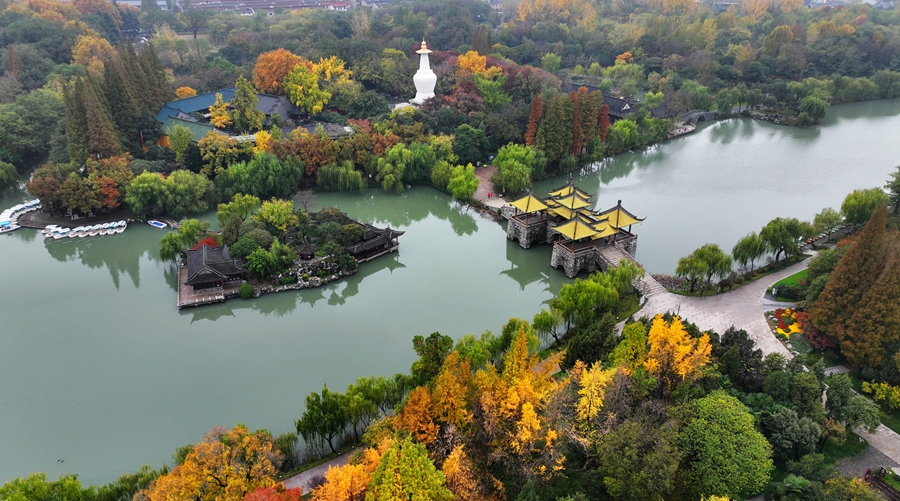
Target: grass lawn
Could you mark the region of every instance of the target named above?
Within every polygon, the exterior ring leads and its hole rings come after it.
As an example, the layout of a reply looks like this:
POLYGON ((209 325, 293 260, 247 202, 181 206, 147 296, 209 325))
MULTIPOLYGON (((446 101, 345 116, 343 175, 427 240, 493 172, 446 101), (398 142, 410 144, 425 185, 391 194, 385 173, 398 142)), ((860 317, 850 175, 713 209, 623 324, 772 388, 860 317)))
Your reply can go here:
POLYGON ((789 276, 779 281, 774 285, 775 287, 788 286, 795 286, 800 285, 800 279, 807 283, 808 269, 804 269, 799 272, 789 276))
POLYGON ((852 431, 848 431, 846 439, 844 443, 839 445, 830 440, 826 441, 822 451, 829 463, 833 464, 842 459, 855 456, 863 452, 868 448, 869 444, 852 431))
POLYGON ((900 476, 894 474, 889 469, 884 478, 885 482, 892 486, 896 489, 900 490, 900 476))

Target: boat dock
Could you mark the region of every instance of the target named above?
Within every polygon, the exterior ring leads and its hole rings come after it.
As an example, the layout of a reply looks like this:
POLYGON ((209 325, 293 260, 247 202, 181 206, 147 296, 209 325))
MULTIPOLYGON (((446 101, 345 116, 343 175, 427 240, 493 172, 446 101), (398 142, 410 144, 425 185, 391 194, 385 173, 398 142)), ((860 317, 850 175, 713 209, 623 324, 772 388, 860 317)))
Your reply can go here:
POLYGON ((178 269, 177 308, 179 309, 190 307, 223 302, 227 299, 239 296, 239 290, 240 284, 226 286, 206 291, 194 292, 191 286, 184 284, 187 280, 187 267, 179 264, 178 269))

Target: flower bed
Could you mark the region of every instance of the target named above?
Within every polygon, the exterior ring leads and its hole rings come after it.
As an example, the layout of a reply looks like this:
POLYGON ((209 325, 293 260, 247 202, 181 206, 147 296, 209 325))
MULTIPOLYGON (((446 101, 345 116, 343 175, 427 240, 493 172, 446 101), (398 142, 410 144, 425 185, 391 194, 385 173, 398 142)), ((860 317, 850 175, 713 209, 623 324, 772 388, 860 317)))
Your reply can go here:
POLYGON ((782 335, 789 339, 792 334, 802 333, 804 325, 808 323, 808 315, 804 312, 798 312, 791 308, 782 309, 781 307, 775 310, 774 315, 778 323, 776 329, 777 333, 782 335))

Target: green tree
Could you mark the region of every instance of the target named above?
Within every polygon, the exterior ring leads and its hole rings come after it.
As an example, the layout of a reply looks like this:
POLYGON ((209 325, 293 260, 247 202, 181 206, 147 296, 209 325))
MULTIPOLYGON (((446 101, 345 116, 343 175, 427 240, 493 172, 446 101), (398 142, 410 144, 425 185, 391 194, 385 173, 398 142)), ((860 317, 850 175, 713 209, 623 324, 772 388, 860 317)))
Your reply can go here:
POLYGON ((779 261, 782 253, 789 255, 796 255, 799 251, 799 242, 802 238, 811 236, 814 232, 811 224, 805 222, 801 222, 795 218, 777 218, 770 221, 766 226, 762 228, 759 234, 759 238, 763 241, 768 251, 774 253, 776 262, 779 261))
POLYGON ((612 498, 625 501, 662 501, 668 498, 675 485, 676 473, 681 457, 675 442, 677 438, 677 428, 673 422, 667 421, 660 425, 643 416, 636 419, 630 419, 613 428, 603 439, 598 448, 599 470, 603 477, 603 482, 612 498))
POLYGON ((819 123, 826 113, 829 106, 827 101, 815 95, 811 95, 803 98, 800 106, 801 114, 805 114, 814 123, 819 123))
POLYGON ((796 460, 805 455, 815 451, 822 431, 815 422, 807 416, 802 418, 793 410, 783 406, 779 411, 764 418, 762 423, 765 435, 772 446, 775 459, 786 460, 796 460))
POLYGON ((533 170, 537 163, 537 153, 531 147, 510 143, 499 149, 493 163, 501 172, 500 186, 503 191, 513 193, 519 192, 531 186, 531 178, 533 170))
POLYGON ((556 95, 544 105, 544 111, 535 137, 534 148, 543 152, 550 164, 556 163, 570 149, 572 141, 572 118, 573 110, 571 102, 566 95, 556 95))
POLYGON ((841 206, 841 212, 846 223, 859 226, 867 222, 878 207, 882 205, 886 205, 890 200, 881 188, 870 188, 872 189, 855 190, 846 196, 841 206))
POLYGON ((515 501, 539 501, 540 499, 535 487, 532 479, 529 479, 522 488, 517 497, 515 501))
POLYGON ((616 327, 616 317, 611 313, 607 312, 601 319, 577 334, 569 343, 567 347, 565 357, 560 365, 562 369, 567 370, 572 367, 580 360, 589 367, 595 363, 605 361, 617 344, 616 327))
POLYGON ((240 226, 243 221, 242 221, 241 217, 234 213, 231 213, 224 225, 222 238, 223 244, 230 247, 240 238, 239 231, 240 226))
POLYGON ((829 417, 843 424, 848 428, 854 428, 858 426, 863 426, 873 433, 880 423, 879 408, 867 398, 853 392, 850 377, 846 374, 841 374, 832 377, 826 392, 827 397, 826 404, 826 409, 829 417))
POLYGON ((164 178, 158 173, 145 172, 135 177, 126 189, 126 202, 135 214, 142 215, 146 209, 153 205, 158 205, 165 195, 167 190, 164 178))
POLYGON ((816 233, 823 233, 831 231, 841 224, 843 219, 839 212, 831 208, 824 208, 823 210, 815 215, 813 221, 813 227, 816 233))
POLYGON ((559 55, 552 53, 548 53, 541 57, 541 65, 544 70, 551 73, 555 73, 560 70, 561 58, 559 55))
POLYGON ((298 218, 294 212, 293 203, 289 201, 273 199, 273 200, 264 202, 254 217, 258 220, 273 228, 283 233, 286 231, 289 226, 296 226, 298 222, 298 218))
POLYGON ((312 114, 319 113, 331 98, 331 92, 320 88, 319 83, 319 76, 318 71, 301 64, 296 66, 286 78, 283 84, 287 95, 291 101, 303 111, 312 114))
POLYGON ((99 189, 90 179, 82 178, 78 174, 73 172, 69 176, 61 185, 59 191, 60 200, 63 206, 72 210, 87 213, 93 210, 98 209, 102 206, 99 189))
POLYGON ((398 143, 386 152, 384 156, 378 159, 376 165, 377 172, 376 176, 376 180, 382 184, 382 188, 386 191, 394 191, 400 194, 404 189, 403 180, 404 174, 407 166, 413 162, 413 153, 402 143, 398 143))
POLYGON ((167 131, 171 148, 175 154, 176 162, 183 163, 185 159, 185 154, 193 141, 193 133, 185 125, 177 124, 167 131))
POLYGON ((732 256, 735 261, 742 266, 750 265, 750 272, 754 270, 756 260, 760 258, 766 251, 765 244, 754 231, 740 239, 735 245, 732 250, 732 256))
POLYGON ((12 164, 0 161, 0 189, 2 189, 17 184, 19 180, 18 174, 15 168, 12 164))
POLYGON ((168 214, 175 218, 179 218, 189 213, 196 213, 208 210, 213 188, 212 182, 204 175, 185 170, 178 170, 171 173, 165 181, 165 190, 161 205, 168 214))
POLYGON ((45 473, 34 473, 25 478, 18 477, 0 486, 0 499, 7 501, 41 501, 76 500, 89 499, 93 491, 83 491, 80 482, 75 474, 62 476, 56 481, 47 481, 45 473))
POLYGON ((455 496, 446 488, 444 475, 432 463, 424 446, 407 437, 401 440, 395 440, 385 452, 372 475, 365 501, 390 501, 399 500, 422 501, 451 501, 455 496))
POLYGON ((450 353, 453 348, 453 339, 438 332, 434 332, 426 338, 420 335, 416 335, 413 339, 413 347, 419 358, 412 364, 411 371, 411 375, 418 384, 423 385, 429 383, 440 371, 445 359, 450 353))
POLYGON ((471 163, 464 167, 460 165, 453 168, 447 187, 453 198, 466 201, 471 200, 477 189, 480 182, 474 171, 474 167, 471 163))
POLYGON ((262 129, 262 121, 265 117, 264 113, 256 109, 258 104, 257 92, 252 83, 241 75, 235 83, 235 91, 234 96, 230 102, 230 106, 232 107, 231 116, 235 129, 242 133, 246 133, 262 129))
POLYGON ((699 280, 708 273, 708 264, 701 257, 697 256, 696 252, 681 258, 678 261, 675 272, 676 276, 681 277, 689 281, 690 285, 690 292, 694 292, 699 280))
POLYGON ((899 165, 892 174, 884 188, 889 192, 889 200, 893 207, 894 214, 900 212, 900 166, 899 165))
POLYGON ((246 268, 264 278, 269 277, 278 270, 278 266, 272 253, 260 247, 256 249, 247 256, 245 262, 246 268))
POLYGON ((501 73, 490 75, 486 75, 475 73, 475 85, 487 105, 491 108, 495 108, 511 103, 511 98, 503 89, 507 79, 505 75, 501 73))
POLYGON ((462 124, 456 128, 453 140, 453 152, 458 156, 460 163, 464 164, 471 163, 477 163, 485 158, 491 145, 482 129, 477 129, 467 124, 462 124))
POLYGON ((321 393, 311 392, 306 398, 306 409, 299 420, 294 421, 297 431, 307 443, 319 443, 326 442, 333 453, 337 452, 334 441, 341 435, 348 420, 343 394, 329 391, 325 385, 321 393))
POLYGON ((698 497, 709 496, 737 497, 741 495, 759 492, 769 481, 773 467, 771 446, 755 428, 753 415, 740 401, 720 389, 691 403, 678 440, 679 449, 686 460, 686 469, 682 472, 688 484, 698 497))
POLYGON ((232 215, 236 215, 240 221, 246 220, 250 215, 260 207, 260 199, 252 195, 245 195, 238 193, 233 196, 230 202, 218 204, 217 211, 217 218, 220 225, 224 225, 230 220, 232 215))
POLYGON ((717 244, 705 244, 696 251, 698 257, 706 263, 706 282, 708 287, 711 283, 712 277, 717 276, 724 279, 731 271, 732 265, 732 260, 731 256, 722 251, 717 244))

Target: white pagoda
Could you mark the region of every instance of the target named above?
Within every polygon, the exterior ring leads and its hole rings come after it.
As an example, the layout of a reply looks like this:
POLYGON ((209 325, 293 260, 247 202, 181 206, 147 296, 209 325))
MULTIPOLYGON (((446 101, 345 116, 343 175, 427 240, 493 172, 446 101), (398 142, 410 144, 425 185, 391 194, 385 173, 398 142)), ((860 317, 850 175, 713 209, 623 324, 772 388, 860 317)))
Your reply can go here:
POLYGON ((413 78, 417 93, 415 97, 410 102, 419 105, 423 104, 426 100, 435 96, 434 91, 436 84, 437 77, 430 67, 428 54, 433 52, 427 48, 426 43, 423 38, 420 50, 416 51, 420 56, 420 66, 413 78))

